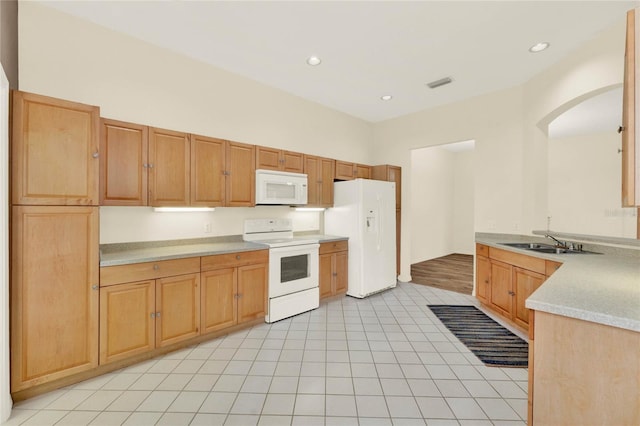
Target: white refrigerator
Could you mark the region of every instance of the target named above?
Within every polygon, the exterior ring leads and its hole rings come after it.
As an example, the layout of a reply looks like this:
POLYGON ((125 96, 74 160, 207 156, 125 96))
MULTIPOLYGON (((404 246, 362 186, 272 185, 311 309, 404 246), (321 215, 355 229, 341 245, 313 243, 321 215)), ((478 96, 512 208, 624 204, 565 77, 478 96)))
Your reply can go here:
POLYGON ((395 183, 391 182, 363 179, 353 180, 334 183, 334 207, 327 209, 324 214, 324 230, 325 234, 349 237, 348 284, 347 294, 354 297, 361 298, 396 286, 396 241, 395 210, 395 183))

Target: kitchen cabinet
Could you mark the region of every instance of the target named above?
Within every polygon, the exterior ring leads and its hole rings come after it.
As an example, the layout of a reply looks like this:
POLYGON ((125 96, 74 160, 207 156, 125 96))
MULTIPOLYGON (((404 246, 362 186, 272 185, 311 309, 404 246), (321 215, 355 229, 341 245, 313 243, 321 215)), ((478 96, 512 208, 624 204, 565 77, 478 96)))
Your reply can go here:
POLYGON ((308 206, 321 207, 333 207, 333 180, 335 172, 335 160, 331 159, 308 155, 304 155, 304 172, 308 177, 308 206))
POLYGON ((225 206, 226 198, 226 177, 225 173, 226 159, 227 141, 219 139, 211 138, 192 134, 190 137, 191 172, 190 201, 190 206, 214 207, 225 206))
POLYGON ((98 205, 99 199, 98 182, 99 158, 99 107, 82 104, 19 91, 12 91, 12 161, 12 205, 98 205))
POLYGON ((255 145, 251 145, 237 142, 228 141, 225 148, 226 152, 225 182, 226 196, 225 205, 229 207, 250 207, 255 205, 255 172, 256 168, 255 155, 255 145))
POLYGON ((534 291, 538 289, 551 274, 560 267, 561 263, 487 246, 482 244, 476 244, 476 298, 486 306, 514 323, 525 330, 529 328, 529 316, 530 312, 525 306, 525 301, 534 291))
POLYGON ((539 311, 534 311, 535 316, 533 336, 530 340, 529 373, 529 402, 528 425, 640 425, 640 389, 638 382, 640 367, 637 356, 640 349, 640 332, 539 311))
POLYGON ((268 284, 268 250, 253 251, 207 256, 201 258, 202 282, 202 291, 201 295, 202 305, 201 314, 202 334, 217 331, 238 324, 265 317, 267 308, 268 284))
POLYGON ((81 206, 12 206, 11 305, 11 391, 16 392, 92 369, 98 365, 98 300, 99 228, 98 207, 81 206))
POLYGON ((371 167, 366 165, 336 160, 335 165, 335 173, 334 178, 337 180, 351 180, 357 178, 371 179, 371 167))
POLYGON ((190 140, 188 134, 164 129, 149 128, 149 201, 152 206, 188 206, 190 194, 190 140))
POLYGON ((348 286, 348 241, 342 241, 320 243, 319 254, 319 285, 320 299, 346 293, 348 286))
POLYGON ((196 337, 200 334, 200 257, 105 267, 100 268, 100 363, 104 364, 116 361, 196 337))
POLYGON ((148 127, 141 125, 102 118, 100 129, 100 205, 117 206, 146 206, 148 202, 148 127))
POLYGON ((296 173, 303 173, 304 165, 303 159, 304 155, 300 153, 277 149, 260 146, 256 146, 256 168, 259 169, 275 170, 296 173))
POLYGON ((400 273, 401 241, 401 167, 390 165, 377 165, 371 167, 371 178, 376 180, 389 181, 396 183, 396 270, 399 275, 400 273))
POLYGON ((640 206, 640 186, 639 182, 640 168, 640 150, 637 145, 638 131, 635 121, 636 117, 636 99, 638 90, 636 81, 637 75, 637 56, 640 46, 636 46, 636 36, 638 16, 634 8, 627 13, 627 26, 626 35, 623 90, 623 104, 622 125, 620 129, 622 137, 622 207, 640 206))

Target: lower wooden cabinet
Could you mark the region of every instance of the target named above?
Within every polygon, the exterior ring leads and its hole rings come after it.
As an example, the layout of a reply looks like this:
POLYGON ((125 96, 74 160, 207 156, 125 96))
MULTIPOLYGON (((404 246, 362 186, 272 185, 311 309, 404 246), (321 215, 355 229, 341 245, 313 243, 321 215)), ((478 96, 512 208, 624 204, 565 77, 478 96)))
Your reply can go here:
POLYGON ((541 286, 548 277, 560 267, 561 263, 487 246, 480 244, 476 244, 476 296, 483 304, 524 329, 529 329, 530 310, 525 307, 526 299, 541 286))
POLYGON ((122 359, 195 337, 200 334, 200 274, 194 273, 152 280, 102 287, 100 293, 100 363, 104 364, 122 359))
POLYGON ((13 206, 12 210, 11 277, 11 391, 16 392, 92 369, 98 365, 98 266, 99 262, 98 207, 13 206))
POLYGON ((201 262, 202 274, 202 302, 201 321, 203 334, 220 330, 238 324, 265 317, 267 312, 268 278, 268 250, 254 251, 217 255, 203 257, 201 262))
POLYGON ((320 299, 340 294, 346 293, 348 286, 348 241, 338 241, 334 242, 329 242, 320 244, 319 253, 319 283, 320 299))

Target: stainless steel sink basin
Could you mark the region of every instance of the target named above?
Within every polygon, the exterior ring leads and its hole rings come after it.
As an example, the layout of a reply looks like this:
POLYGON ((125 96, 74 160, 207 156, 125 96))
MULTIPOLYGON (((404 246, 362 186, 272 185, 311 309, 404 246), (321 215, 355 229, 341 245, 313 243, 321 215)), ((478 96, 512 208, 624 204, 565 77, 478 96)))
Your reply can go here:
POLYGON ((594 252, 588 251, 556 246, 548 244, 534 243, 499 243, 502 245, 531 251, 540 253, 559 254, 601 254, 594 252))

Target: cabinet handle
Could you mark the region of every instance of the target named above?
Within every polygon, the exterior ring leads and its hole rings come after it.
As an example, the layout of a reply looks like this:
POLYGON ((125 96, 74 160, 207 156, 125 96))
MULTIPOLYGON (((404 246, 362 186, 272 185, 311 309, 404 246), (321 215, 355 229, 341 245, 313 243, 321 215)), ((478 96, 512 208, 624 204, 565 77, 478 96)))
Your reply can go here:
POLYGON ((98 290, 99 286, 97 284, 93 284, 91 288, 94 290, 98 290))
POLYGON ((153 270, 157 271, 158 269, 159 271, 160 267, 158 264, 154 264, 153 266, 153 270))
POLYGON ((146 163, 144 163, 143 166, 143 168, 147 168, 150 166, 146 163))
POLYGON ((337 277, 338 273, 337 275, 337 272, 333 272, 332 275, 335 277, 337 277))
POLYGON ((621 133, 627 129, 623 126, 619 126, 617 132, 620 133, 621 133))
POLYGON ((99 156, 99 152, 97 151, 93 153, 92 156, 94 158, 98 158, 99 156))
POLYGON ((236 255, 236 260, 240 260, 241 258, 241 256, 240 255, 236 255))
POLYGON ((489 284, 489 280, 485 280, 485 282, 484 280, 485 284, 489 284))
POLYGON ((152 168, 155 166, 151 163, 149 163, 148 166, 148 168, 152 168))
POLYGON ((150 315, 151 318, 155 318, 155 314, 153 311, 150 315))
POLYGON ((510 294, 508 295, 515 296, 515 292, 511 291, 507 292, 510 294))
POLYGON ((241 298, 242 296, 242 294, 241 293, 237 293, 236 296, 237 298, 241 298))
POLYGON ((160 318, 161 315, 160 312, 156 312, 155 316, 157 317, 155 318, 160 318))

